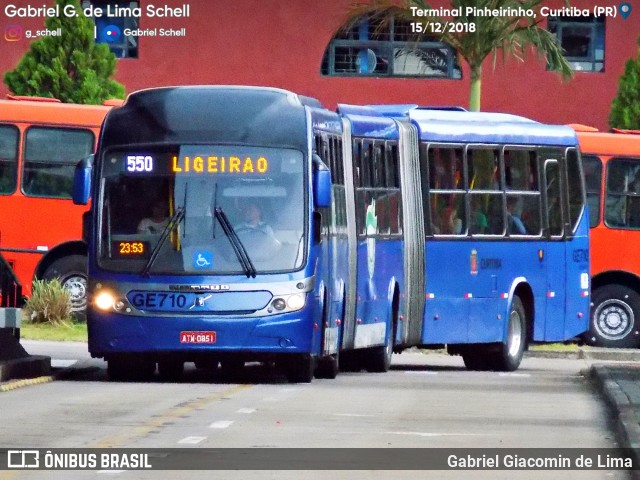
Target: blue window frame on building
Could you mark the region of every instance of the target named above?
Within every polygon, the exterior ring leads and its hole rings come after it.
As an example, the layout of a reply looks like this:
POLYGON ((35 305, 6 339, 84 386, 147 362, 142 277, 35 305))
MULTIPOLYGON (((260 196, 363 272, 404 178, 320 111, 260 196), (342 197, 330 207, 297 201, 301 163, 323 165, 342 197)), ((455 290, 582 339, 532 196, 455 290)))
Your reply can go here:
POLYGON ((605 64, 605 17, 590 16, 586 17, 578 17, 558 16, 549 18, 548 30, 556 35, 564 51, 565 56, 575 71, 604 72, 605 64))
MULTIPOLYGON (((139 18, 132 16, 113 16, 109 17, 105 15, 93 18, 96 28, 96 43, 106 43, 117 58, 138 58, 138 42, 137 37, 129 35, 125 35, 125 29, 135 30, 139 28, 139 18)), ((85 8, 92 6, 103 8, 105 12, 109 5, 116 6, 120 9, 130 8, 132 10, 140 7, 138 0, 125 2, 114 0, 82 0, 82 7, 85 8)))
POLYGON ((456 52, 451 46, 434 38, 430 38, 412 32, 410 23, 395 19, 384 22, 374 17, 366 17, 339 30, 329 44, 323 57, 321 73, 328 76, 365 76, 422 77, 456 79, 462 78, 461 70, 456 58, 456 52))

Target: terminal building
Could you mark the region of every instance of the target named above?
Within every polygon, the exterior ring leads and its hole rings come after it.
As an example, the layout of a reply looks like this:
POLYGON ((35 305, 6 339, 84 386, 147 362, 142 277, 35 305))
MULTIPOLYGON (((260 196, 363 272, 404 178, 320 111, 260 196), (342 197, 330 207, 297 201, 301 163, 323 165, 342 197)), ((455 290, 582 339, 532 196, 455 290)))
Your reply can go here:
MULTIPOLYGON (((127 92, 155 86, 194 84, 238 84, 275 86, 315 97, 331 109, 339 103, 414 103, 422 105, 469 105, 470 70, 452 47, 439 41, 437 37, 423 37, 416 43, 415 26, 399 19, 383 25, 366 18, 347 24, 353 0, 327 0, 320 2, 265 0, 241 0, 226 2, 163 0, 161 10, 158 2, 82 0, 82 8, 117 8, 118 17, 94 17, 97 41, 107 42, 118 58, 116 79, 125 85, 127 92)), ((530 51, 524 63, 510 56, 488 56, 483 66, 481 110, 513 113, 549 123, 580 123, 606 129, 611 103, 626 61, 637 55, 640 26, 640 9, 622 14, 619 3, 611 0, 572 0, 572 11, 563 10, 564 0, 550 0, 544 4, 553 15, 539 16, 540 25, 558 37, 574 70, 574 77, 565 83, 558 73, 549 71, 545 61, 530 51), (615 16, 595 16, 595 6, 615 7, 615 16)), ((25 36, 0 43, 0 73, 14 68, 28 48, 30 40, 25 36)), ((24 32, 44 29, 44 16, 33 18, 8 17, 6 9, 1 14, 5 24, 19 25, 24 32)), ((436 0, 431 3, 432 8, 452 8, 447 0, 436 0)), ((30 0, 14 0, 11 4, 21 8, 36 4, 30 0)), ((1 84, 0 95, 8 93, 6 86, 1 84)))

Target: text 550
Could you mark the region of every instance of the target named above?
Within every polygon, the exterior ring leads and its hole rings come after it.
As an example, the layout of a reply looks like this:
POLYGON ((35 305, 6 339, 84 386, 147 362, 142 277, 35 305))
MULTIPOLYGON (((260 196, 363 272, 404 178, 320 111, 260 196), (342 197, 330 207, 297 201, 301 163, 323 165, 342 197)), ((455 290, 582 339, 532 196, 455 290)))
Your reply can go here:
POLYGON ((153 171, 153 158, 147 154, 147 156, 141 155, 128 155, 127 157, 126 170, 129 172, 149 172, 153 171))

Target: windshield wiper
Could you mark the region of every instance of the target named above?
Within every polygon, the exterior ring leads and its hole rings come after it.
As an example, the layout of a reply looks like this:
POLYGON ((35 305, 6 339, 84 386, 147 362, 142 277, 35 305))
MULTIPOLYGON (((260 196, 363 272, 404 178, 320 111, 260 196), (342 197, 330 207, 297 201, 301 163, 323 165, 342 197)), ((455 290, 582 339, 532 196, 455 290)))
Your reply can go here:
POLYGON ((249 256, 245 247, 237 235, 234 229, 223 210, 222 207, 216 207, 214 211, 216 219, 220 222, 224 232, 229 239, 236 255, 242 266, 247 277, 256 277, 257 272, 249 256))
POLYGON ((156 245, 152 251, 148 261, 141 273, 144 276, 148 276, 151 268, 155 262, 162 246, 170 235, 182 221, 185 215, 185 207, 178 207, 166 226, 163 231, 156 245))

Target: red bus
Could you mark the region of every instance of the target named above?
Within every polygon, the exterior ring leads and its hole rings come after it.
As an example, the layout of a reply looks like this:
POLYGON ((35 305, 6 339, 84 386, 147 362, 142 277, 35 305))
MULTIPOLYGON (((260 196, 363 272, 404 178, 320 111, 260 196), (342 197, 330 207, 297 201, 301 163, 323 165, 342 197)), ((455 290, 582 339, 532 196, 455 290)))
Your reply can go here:
POLYGON ((71 294, 72 308, 75 312, 82 312, 86 305, 86 245, 81 240, 82 214, 88 209, 84 206, 76 206, 70 201, 75 164, 95 150, 101 124, 113 101, 103 106, 65 104, 50 98, 8 96, 8 100, 0 100, 0 251, 13 268, 27 295, 31 293, 32 280, 58 277, 71 294))
POLYGON ((572 125, 576 131, 582 153, 590 215, 591 236, 590 247, 592 286, 592 295, 590 328, 585 337, 588 344, 600 346, 633 348, 640 346, 640 238, 640 131, 628 131, 616 130, 612 133, 599 132, 593 128, 577 125, 572 125))

